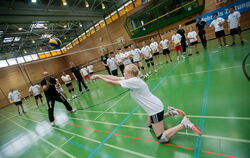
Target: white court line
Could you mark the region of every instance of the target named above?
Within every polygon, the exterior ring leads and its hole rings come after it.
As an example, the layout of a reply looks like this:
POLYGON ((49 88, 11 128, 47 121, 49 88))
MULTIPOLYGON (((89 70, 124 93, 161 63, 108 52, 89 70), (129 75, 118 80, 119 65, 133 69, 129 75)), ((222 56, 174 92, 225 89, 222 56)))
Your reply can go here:
MULTIPOLYGON (((74 136, 73 136, 70 138, 65 142, 61 145, 59 147, 61 148, 67 143, 70 141, 72 141, 70 140, 74 138, 74 136)), ((56 150, 55 150, 49 154, 46 158, 48 158, 56 152, 56 150)))
MULTIPOLYGON (((246 143, 250 143, 250 140, 245 139, 241 139, 228 137, 215 136, 207 135, 202 135, 202 137, 205 137, 214 139, 223 140, 239 142, 246 143)), ((107 122, 97 121, 83 119, 77 118, 73 118, 69 117, 70 119, 77 120, 81 121, 90 122, 101 124, 111 125, 114 126, 118 126, 119 124, 107 122)), ((147 127, 143 127, 127 125, 121 125, 121 127, 136 129, 145 130, 151 130, 147 127)), ((185 135, 195 136, 199 137, 199 135, 189 133, 179 132, 178 133, 178 134, 185 135)), ((48 115, 43 113, 42 113, 38 113, 42 115, 48 115)))
MULTIPOLYGON (((242 67, 242 65, 236 65, 238 66, 234 66, 222 68, 214 69, 201 71, 188 73, 176 75, 169 76, 168 78, 177 77, 181 76, 185 76, 193 74, 196 74, 209 72, 220 71, 229 69, 242 67)), ((148 79, 151 80, 158 80, 163 78, 151 78, 153 79, 148 79)), ((246 66, 249 66, 250 64, 246 64, 246 66)))
MULTIPOLYGON (((119 150, 124 151, 124 152, 139 156, 145 158, 155 158, 152 156, 146 155, 138 152, 127 149, 113 145, 106 143, 103 145, 119 150)), ((100 144, 102 142, 91 138, 76 134, 77 133, 73 133, 69 131, 55 127, 51 127, 62 132, 73 135, 74 136, 76 136, 87 140, 93 142, 100 144)), ((35 122, 38 124, 40 124, 40 122, 25 118, 22 117, 22 118, 30 121, 35 122)))
POLYGON ((113 104, 108 108, 101 113, 101 114, 97 116, 94 120, 96 120, 100 117, 107 111, 113 107, 118 103, 130 93, 128 93, 126 94, 122 97, 119 99, 113 104))
MULTIPOLYGON (((250 120, 250 117, 239 117, 223 116, 209 116, 193 115, 187 115, 188 117, 193 118, 200 118, 215 119, 219 119, 234 120, 250 120)), ((130 113, 122 112, 111 112, 95 111, 88 111, 82 110, 84 111, 80 110, 82 111, 79 110, 78 112, 82 112, 85 113, 83 112, 92 113, 99 113, 114 114, 127 115, 130 113)), ((145 113, 133 113, 133 115, 143 116, 147 116, 147 114, 145 113)), ((65 109, 55 109, 58 110, 66 111, 65 109)))
POLYGON ((66 151, 62 149, 59 147, 58 147, 55 145, 51 143, 34 132, 33 132, 26 128, 16 122, 12 120, 9 120, 18 126, 22 128, 28 132, 32 134, 35 134, 40 139, 51 146, 60 151, 66 155, 71 158, 77 158, 66 151))

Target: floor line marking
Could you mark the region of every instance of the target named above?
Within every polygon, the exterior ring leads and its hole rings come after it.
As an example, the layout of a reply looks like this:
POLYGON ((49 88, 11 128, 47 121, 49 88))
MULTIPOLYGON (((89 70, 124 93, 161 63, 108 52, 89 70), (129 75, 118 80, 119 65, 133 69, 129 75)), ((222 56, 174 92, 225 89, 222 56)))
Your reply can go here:
POLYGON ((60 151, 69 157, 73 158, 77 158, 76 157, 64 150, 58 147, 52 143, 43 138, 34 132, 33 132, 30 130, 24 127, 16 122, 12 120, 9 120, 18 126, 22 128, 28 132, 32 134, 34 134, 40 139, 51 146, 60 151))
MULTIPOLYGON (((127 149, 117 146, 106 143, 105 142, 105 146, 106 146, 119 150, 135 155, 145 158, 154 158, 153 156, 147 155, 140 153, 138 153, 138 152, 127 149)), ((74 136, 76 136, 87 140, 93 142, 100 144, 102 142, 91 138, 80 135, 66 130, 55 127, 52 128, 55 129, 65 133, 70 134, 74 136)), ((22 119, 28 120, 33 122, 37 122, 35 123, 40 124, 40 122, 32 120, 33 119, 30 119, 22 117, 22 119)))
MULTIPOLYGON (((215 136, 207 135, 203 135, 200 137, 209 138, 211 138, 220 140, 224 140, 238 142, 246 143, 250 143, 250 140, 245 139, 241 139, 228 137, 215 136)), ((82 121, 88 122, 92 122, 94 123, 110 125, 115 126, 116 126, 120 124, 114 123, 106 122, 90 120, 86 119, 75 118, 69 117, 70 119, 82 121)), ((151 130, 147 127, 143 127, 128 125, 122 125, 122 127, 135 129, 146 130, 151 130)), ((195 136, 199 137, 201 136, 199 136, 195 134, 182 132, 178 132, 178 134, 185 135, 195 136)), ((41 113, 37 113, 42 115, 46 115, 48 114, 41 113)))
MULTIPOLYGON (((245 117, 229 116, 213 116, 203 115, 205 116, 199 115, 187 115, 188 117, 193 118, 199 118, 214 119, 219 119, 234 120, 250 120, 250 117, 245 117)), ((85 112, 90 113, 99 113, 114 114, 126 115, 130 113, 122 112, 111 112, 95 111, 87 111, 83 110, 79 111, 81 110, 77 111, 83 113, 85 112)), ((133 115, 143 116, 147 116, 147 114, 145 113, 133 113, 133 115)), ((58 108, 54 110, 59 110, 66 111, 68 110, 58 108)))
MULTIPOLYGON (((176 75, 169 76, 168 78, 172 78, 182 76, 186 76, 194 74, 206 73, 207 72, 221 71, 229 69, 237 68, 241 68, 243 66, 241 65, 236 65, 238 66, 233 66, 229 67, 221 68, 209 70, 205 70, 201 71, 188 73, 176 75)), ((151 80, 159 80, 163 78, 151 78, 153 79, 148 79, 151 80)), ((250 64, 247 64, 248 67, 250 64)))
POLYGON ((126 93, 124 96, 119 99, 108 108, 101 113, 101 114, 97 116, 94 120, 96 120, 100 117, 107 111, 119 103, 122 99, 126 97, 129 93, 126 93))
MULTIPOLYGON (((70 141, 72 141, 70 140, 74 138, 74 136, 70 136, 72 137, 70 138, 61 145, 59 147, 61 148, 67 143, 70 141)), ((48 158, 56 152, 56 150, 55 150, 49 154, 46 158, 48 158)))

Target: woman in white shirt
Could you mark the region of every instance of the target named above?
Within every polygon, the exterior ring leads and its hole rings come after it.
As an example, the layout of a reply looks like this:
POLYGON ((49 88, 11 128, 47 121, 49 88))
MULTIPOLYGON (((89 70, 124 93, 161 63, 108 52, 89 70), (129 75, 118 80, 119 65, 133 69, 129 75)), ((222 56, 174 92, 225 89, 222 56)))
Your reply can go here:
POLYGON ((155 72, 157 72, 154 62, 152 54, 152 49, 147 45, 146 44, 144 40, 142 43, 143 48, 142 46, 141 51, 144 56, 145 61, 147 64, 148 70, 149 70, 149 74, 151 74, 151 70, 150 69, 153 68, 155 72))
POLYGON ((43 98, 42 100, 41 89, 40 91, 41 87, 37 84, 33 85, 34 84, 30 83, 29 91, 30 95, 33 95, 35 99, 35 104, 36 102, 37 107, 39 107, 38 102, 39 97, 41 102, 43 105, 43 98))
POLYGON ((61 78, 62 80, 65 84, 68 89, 69 93, 70 93, 73 99, 77 97, 76 93, 75 95, 73 84, 72 84, 70 75, 69 75, 64 72, 63 71, 61 78))
POLYGON ((18 90, 10 89, 10 91, 8 95, 8 98, 10 103, 14 103, 16 105, 18 112, 19 115, 21 115, 20 111, 22 110, 23 114, 27 112, 24 111, 24 109, 22 105, 22 101, 20 96, 20 92, 18 90))
POLYGON ((215 35, 218 40, 219 48, 223 47, 222 46, 221 38, 222 38, 225 46, 228 46, 226 42, 224 27, 223 25, 225 21, 223 18, 219 17, 218 18, 218 13, 214 13, 213 16, 214 20, 211 22, 210 27, 214 27, 215 31, 215 35))
POLYGON ((199 51, 197 49, 198 40, 197 39, 197 34, 194 30, 192 26, 190 27, 190 31, 187 36, 189 40, 190 44, 188 45, 190 46, 189 51, 189 56, 193 55, 192 54, 192 50, 194 49, 197 55, 198 53, 199 55, 199 51))
POLYGON ((160 99, 151 93, 147 85, 143 80, 138 77, 139 73, 139 70, 137 66, 133 64, 130 64, 125 67, 124 73, 124 77, 119 77, 107 75, 95 75, 91 76, 91 79, 100 79, 106 82, 117 86, 121 86, 123 88, 129 89, 132 98, 144 109, 148 116, 148 127, 153 128, 154 132, 160 143, 167 143, 170 139, 172 137, 179 131, 186 128, 192 130, 202 136, 202 132, 187 118, 182 110, 176 109, 172 107, 168 107, 168 112, 164 114, 164 106, 160 99), (164 128, 164 124, 163 122, 164 118, 176 115, 181 115, 185 118, 176 126, 170 128, 166 130, 164 128))
POLYGON ((163 55, 165 55, 166 56, 166 62, 168 65, 168 58, 169 58, 170 62, 172 62, 172 60, 170 54, 169 46, 169 42, 164 36, 164 35, 161 36, 162 40, 160 42, 160 47, 161 47, 163 51, 163 55), (167 55, 168 57, 167 59, 167 57, 167 55))
POLYGON ((112 75, 114 76, 118 76, 118 72, 117 68, 116 59, 114 58, 114 54, 115 53, 111 52, 108 57, 107 62, 107 64, 110 70, 112 75))

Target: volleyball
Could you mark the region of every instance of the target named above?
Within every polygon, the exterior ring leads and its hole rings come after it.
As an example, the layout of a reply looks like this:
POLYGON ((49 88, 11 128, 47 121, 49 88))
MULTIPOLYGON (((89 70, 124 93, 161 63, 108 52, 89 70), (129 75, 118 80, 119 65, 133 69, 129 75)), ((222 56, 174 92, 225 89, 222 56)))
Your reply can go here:
POLYGON ((62 42, 61 43, 60 39, 56 38, 52 38, 49 40, 49 44, 52 49, 60 49, 62 42))

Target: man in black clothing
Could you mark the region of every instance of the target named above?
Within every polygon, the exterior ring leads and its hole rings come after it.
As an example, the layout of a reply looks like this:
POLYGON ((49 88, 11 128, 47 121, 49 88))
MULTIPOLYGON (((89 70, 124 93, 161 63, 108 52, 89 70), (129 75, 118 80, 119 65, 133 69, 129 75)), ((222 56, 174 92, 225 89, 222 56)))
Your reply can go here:
POLYGON ((44 72, 43 75, 44 75, 44 79, 41 81, 41 85, 45 94, 48 106, 48 113, 49 119, 50 121, 52 126, 56 125, 55 124, 54 119, 54 109, 55 101, 57 101, 63 103, 68 111, 71 112, 75 112, 75 110, 73 110, 71 106, 63 96, 57 92, 55 85, 57 84, 56 79, 53 77, 49 76, 48 72, 44 72))
POLYGON ((186 49, 187 45, 186 44, 185 31, 182 27, 182 25, 179 25, 179 27, 177 31, 177 33, 181 35, 182 36, 181 43, 182 48, 183 52, 183 54, 186 54, 186 49))
POLYGON ((71 70, 74 77, 78 82, 79 91, 82 93, 83 93, 82 90, 81 83, 83 85, 86 90, 86 91, 90 91, 89 90, 83 79, 83 78, 80 72, 80 68, 77 66, 72 62, 70 63, 71 67, 71 70))
POLYGON ((108 54, 104 54, 106 55, 101 56, 101 60, 103 64, 108 72, 109 75, 111 75, 110 69, 109 68, 107 64, 108 54))
POLYGON ((196 26, 198 30, 198 34, 202 43, 203 47, 206 49, 207 48, 207 44, 206 35, 205 26, 208 25, 206 22, 201 20, 201 17, 198 17, 198 23, 197 21, 196 26))

